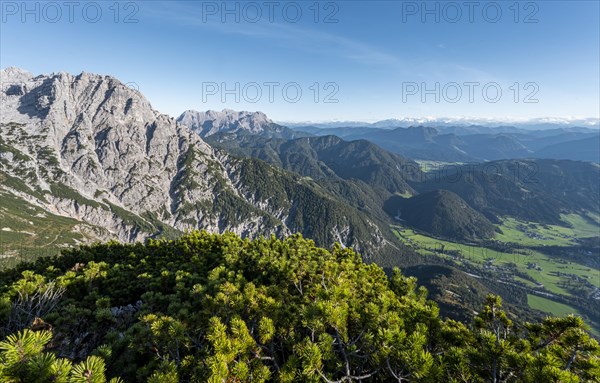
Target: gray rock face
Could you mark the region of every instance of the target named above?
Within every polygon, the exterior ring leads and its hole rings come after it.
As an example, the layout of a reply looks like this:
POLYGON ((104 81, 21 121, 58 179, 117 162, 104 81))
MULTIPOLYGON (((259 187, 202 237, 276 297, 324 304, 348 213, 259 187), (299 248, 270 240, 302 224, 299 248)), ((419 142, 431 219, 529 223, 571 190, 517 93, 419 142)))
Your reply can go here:
POLYGON ((274 138, 291 139, 299 137, 310 136, 310 134, 303 132, 298 132, 284 126, 279 125, 270 120, 263 112, 239 112, 227 109, 220 112, 211 110, 204 112, 189 110, 183 113, 177 118, 177 122, 183 124, 209 142, 213 143, 225 140, 231 140, 238 141, 248 136, 259 136, 263 138, 274 138))
POLYGON ((214 134, 218 132, 235 132, 244 130, 254 134, 263 132, 275 124, 264 113, 258 112, 234 111, 229 109, 225 109, 220 112, 209 110, 205 112, 201 112, 192 110, 185 111, 177 120, 179 122, 187 126, 202 137, 206 137, 214 134))
POLYGON ((221 222, 205 212, 182 212, 182 206, 204 203, 210 206, 215 198, 214 191, 217 182, 235 194, 239 194, 228 180, 226 172, 213 149, 198 136, 171 118, 152 109, 150 103, 139 93, 111 77, 85 73, 75 76, 63 73, 35 77, 19 69, 9 68, 2 72, 2 92, 6 100, 2 105, 2 140, 31 160, 21 162, 3 161, 2 171, 17 177, 17 170, 25 168, 35 171, 35 177, 29 185, 44 194, 46 202, 37 200, 49 209, 92 224, 110 228, 121 240, 140 240, 158 230, 155 220, 180 230, 199 228, 217 231, 224 229, 247 235, 248 225, 255 226, 257 222, 221 222), (55 190, 65 188, 79 197, 79 201, 55 190), (137 230, 132 227, 145 222, 148 230, 137 230), (124 218, 124 210, 132 215, 124 218))
MULTIPOLYGON (((274 233, 281 235, 296 231, 298 202, 290 191, 273 189, 259 195, 249 184, 248 177, 252 177, 254 184, 262 182, 248 164, 241 171, 242 160, 236 160, 206 144, 198 134, 168 116, 155 111, 143 95, 112 77, 86 73, 75 76, 65 73, 36 76, 17 68, 8 68, 0 72, 2 102, 0 108, 0 175, 16 182, 2 183, 2 188, 52 213, 67 216, 107 230, 112 238, 127 241, 134 241, 160 234, 173 234, 192 229, 204 229, 215 232, 232 231, 243 236, 253 236, 274 233)), ((182 119, 206 127, 207 131, 226 125, 242 129, 259 130, 272 122, 262 113, 224 112, 187 113, 182 119)), ((343 240, 343 245, 358 245, 357 239, 347 234, 350 223, 344 216, 332 223, 329 237, 343 240)), ((379 241, 380 231, 374 230, 373 241, 379 241)))

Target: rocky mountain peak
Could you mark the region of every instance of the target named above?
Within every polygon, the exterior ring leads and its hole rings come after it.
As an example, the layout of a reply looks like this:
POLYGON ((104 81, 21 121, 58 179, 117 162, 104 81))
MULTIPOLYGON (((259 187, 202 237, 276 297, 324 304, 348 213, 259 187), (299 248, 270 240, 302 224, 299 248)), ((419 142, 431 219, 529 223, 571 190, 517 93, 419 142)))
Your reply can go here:
POLYGON ((23 69, 16 67, 7 67, 7 68, 0 70, 0 79, 2 83, 9 82, 23 81, 33 77, 33 74, 23 69))
MULTIPOLYGON (((176 181, 183 171, 193 173, 206 171, 206 165, 200 157, 216 161, 213 150, 196 135, 170 117, 156 111, 142 94, 113 77, 83 72, 78 75, 63 73, 27 77, 17 70, 11 69, 4 71, 11 82, 2 83, 1 94, 4 101, 0 107, 2 126, 0 131, 3 147, 14 155, 11 161, 2 162, 0 170, 8 176, 23 178, 20 169, 30 169, 29 178, 23 181, 32 188, 12 191, 52 211, 108 228, 121 239, 132 240, 152 233, 151 225, 146 225, 148 231, 142 232, 139 224, 134 230, 131 217, 150 213, 166 225, 177 226, 183 229, 175 214, 179 206, 191 198, 201 199, 212 198, 210 193, 187 190, 184 195, 179 193, 180 184, 176 181), (129 223, 115 217, 115 209, 128 212, 129 223)), ((208 187, 211 179, 194 184, 208 187)), ((132 221, 144 222, 139 216, 132 221)), ((191 227, 203 226, 196 221, 191 227)), ((207 228, 215 223, 205 222, 207 228)))
MULTIPOLYGON (((133 241, 159 235, 174 235, 190 229, 204 229, 214 232, 231 231, 243 236, 251 236, 300 232, 327 245, 337 240, 345 245, 359 248, 383 246, 381 232, 370 227, 375 224, 351 207, 322 196, 311 184, 300 182, 299 177, 259 162, 232 158, 225 152, 216 150, 185 125, 155 110, 141 93, 113 77, 83 72, 78 75, 63 73, 35 76, 16 68, 2 70, 0 114, 0 197, 18 200, 24 206, 33 206, 50 214, 62 216, 92 227, 100 239, 114 238, 127 241, 133 241), (324 206, 321 217, 297 207, 311 205, 324 206), (331 211, 337 212, 333 219, 328 215, 331 211), (280 180, 275 186, 272 179, 280 180)), ((218 130, 222 128, 253 131, 286 129, 275 124, 262 113, 225 111, 187 112, 183 117, 218 130)))
POLYGON ((186 111, 179 116, 177 121, 185 125, 203 137, 209 136, 219 132, 234 132, 242 130, 252 133, 259 133, 270 127, 275 123, 262 112, 235 111, 230 109, 223 109, 221 112, 212 110, 204 112, 192 110, 186 111))

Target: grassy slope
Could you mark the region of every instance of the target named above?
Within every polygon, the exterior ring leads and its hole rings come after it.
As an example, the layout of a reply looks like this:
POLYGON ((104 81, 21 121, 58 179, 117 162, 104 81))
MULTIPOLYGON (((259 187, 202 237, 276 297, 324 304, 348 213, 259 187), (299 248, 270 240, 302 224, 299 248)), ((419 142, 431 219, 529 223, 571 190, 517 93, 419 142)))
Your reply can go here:
POLYGON ((545 312, 548 312, 558 316, 564 316, 575 313, 578 314, 576 310, 569 306, 561 303, 556 302, 546 298, 530 294, 528 294, 528 303, 531 308, 545 312))
MULTIPOLYGON (((531 294, 528 294, 527 297, 529 306, 533 309, 548 313, 557 316, 565 316, 570 314, 574 314, 581 315, 578 311, 569 306, 546 298, 531 294)), ((600 338, 600 330, 591 326, 590 331, 596 338, 600 338)))
MULTIPOLYGON (((94 241, 96 237, 93 232, 103 229, 96 228, 71 218, 52 214, 18 197, 9 191, 0 189, 0 198, 2 202, 0 209, 0 258, 6 258, 18 254, 20 258, 32 258, 40 256, 58 254, 62 248, 74 246, 80 243, 94 241)), ((2 265, 10 261, 4 260, 2 265)), ((18 259, 13 259, 14 263, 18 259)))

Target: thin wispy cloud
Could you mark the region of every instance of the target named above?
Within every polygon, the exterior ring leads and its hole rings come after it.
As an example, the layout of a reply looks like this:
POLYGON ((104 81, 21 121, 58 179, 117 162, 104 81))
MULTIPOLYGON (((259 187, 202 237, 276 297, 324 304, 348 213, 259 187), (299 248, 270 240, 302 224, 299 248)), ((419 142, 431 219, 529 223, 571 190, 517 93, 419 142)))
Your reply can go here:
MULTIPOLYGON (((322 55, 337 59, 342 59, 369 66, 374 66, 411 81, 495 81, 499 82, 504 80, 481 69, 450 61, 425 61, 415 58, 406 58, 375 47, 371 44, 315 29, 314 24, 306 25, 270 21, 264 18, 255 23, 245 21, 233 22, 234 15, 228 15, 229 22, 223 22, 220 15, 203 15, 201 3, 191 2, 151 2, 146 11, 165 23, 176 23, 190 27, 221 34, 242 36, 252 39, 272 42, 283 47, 291 47, 304 52, 322 55)), ((439 43, 437 49, 446 49, 445 44, 439 43)))
POLYGON ((326 32, 308 28, 298 24, 275 22, 263 19, 255 23, 245 22, 222 22, 219 15, 211 16, 203 15, 199 3, 193 4, 155 2, 148 10, 148 14, 154 15, 167 22, 174 22, 191 27, 200 28, 224 34, 230 34, 260 39, 265 39, 281 43, 286 46, 292 46, 296 49, 301 49, 306 52, 317 53, 350 60, 360 63, 392 67, 396 68, 407 64, 395 55, 375 48, 371 45, 326 32))

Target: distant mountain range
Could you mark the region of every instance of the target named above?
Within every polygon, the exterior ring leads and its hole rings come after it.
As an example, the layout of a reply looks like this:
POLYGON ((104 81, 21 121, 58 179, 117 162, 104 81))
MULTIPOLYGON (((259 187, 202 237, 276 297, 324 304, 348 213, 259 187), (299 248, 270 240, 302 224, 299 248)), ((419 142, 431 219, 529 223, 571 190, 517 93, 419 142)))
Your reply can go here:
POLYGON ((176 119, 205 138, 213 136, 212 141, 246 141, 245 134, 258 135, 262 138, 273 138, 287 140, 301 137, 316 136, 336 136, 350 141, 357 140, 367 140, 393 152, 413 159, 448 162, 472 162, 519 158, 543 158, 568 159, 595 162, 600 162, 600 145, 595 145, 600 139, 600 130, 593 128, 593 120, 576 120, 586 127, 569 126, 558 122, 533 125, 504 126, 462 125, 436 127, 428 126, 390 127, 402 120, 387 120, 365 126, 324 127, 320 126, 297 125, 292 129, 275 123, 260 112, 238 112, 226 109, 220 112, 214 111, 201 112, 188 110, 176 119), (547 129, 530 130, 543 126, 547 129))
MULTIPOLYGON (((452 134, 440 135, 436 128, 418 127, 393 129, 359 128, 314 129, 307 133, 339 132, 345 139, 332 134, 286 139, 273 136, 273 131, 285 131, 284 127, 269 124, 268 128, 261 131, 240 128, 240 124, 224 125, 218 132, 200 133, 209 144, 239 156, 259 159, 315 180, 337 198, 379 218, 403 222, 435 236, 458 239, 479 239, 492 237, 494 231, 491 225, 499 222, 498 217, 507 215, 538 222, 555 224, 561 223, 561 213, 585 210, 598 211, 597 200, 600 190, 597 179, 600 175, 600 168, 597 164, 541 159, 501 160, 485 163, 468 163, 424 173, 418 164, 404 156, 393 153, 389 148, 411 148, 411 154, 429 151, 450 162, 471 162, 476 155, 511 158, 515 153, 525 156, 532 152, 507 134, 471 134, 460 136, 452 134), (367 134, 347 134, 350 132, 375 132, 364 139, 367 134), (470 149, 470 154, 458 146, 470 149)), ((583 133, 561 129, 549 131, 534 131, 527 135, 533 147, 569 140, 583 133)), ((193 120, 185 116, 214 116, 214 114, 188 111, 177 119, 183 123, 208 124, 203 120, 193 120)), ((245 119, 252 120, 252 113, 244 112, 245 119)), ((259 112, 256 117, 259 122, 265 119, 259 112)))
POLYGON ((425 180, 414 186, 421 193, 442 189, 451 191, 461 197, 472 207, 483 214, 493 222, 497 222, 497 217, 506 216, 516 217, 529 221, 551 224, 561 224, 561 215, 568 212, 599 211, 598 198, 600 194, 600 166, 594 163, 580 162, 568 160, 528 159, 530 160, 505 160, 474 164, 468 164, 439 169, 427 174, 425 180))
POLYGON ((548 158, 567 159, 600 162, 600 147, 592 144, 600 138, 600 131, 587 127, 557 127, 553 124, 553 129, 535 130, 506 126, 492 127, 474 125, 472 126, 449 126, 438 128, 427 126, 415 126, 394 128, 354 127, 320 128, 312 126, 296 127, 296 129, 315 135, 335 135, 348 140, 366 139, 386 149, 413 159, 452 162, 464 162, 519 158, 548 158))
POLYGON ((579 127, 593 129, 597 130, 600 129, 600 119, 596 118, 540 118, 518 121, 507 122, 507 120, 463 117, 464 118, 413 118, 408 117, 399 119, 387 119, 371 123, 358 121, 303 122, 278 122, 282 125, 297 128, 313 127, 322 128, 361 127, 365 127, 391 129, 401 127, 407 127, 423 125, 437 128, 443 130, 447 128, 452 129, 457 127, 466 128, 474 127, 495 129, 504 127, 512 129, 539 130, 558 129, 562 128, 579 127))

